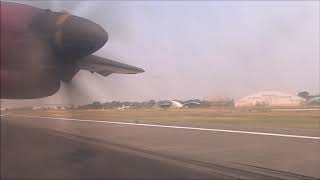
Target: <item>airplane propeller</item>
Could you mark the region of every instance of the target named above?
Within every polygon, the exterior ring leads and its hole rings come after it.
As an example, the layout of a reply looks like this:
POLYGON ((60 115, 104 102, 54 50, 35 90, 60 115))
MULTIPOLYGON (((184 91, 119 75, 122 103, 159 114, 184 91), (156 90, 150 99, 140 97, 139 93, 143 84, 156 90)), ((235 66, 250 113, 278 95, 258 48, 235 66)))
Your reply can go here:
MULTIPOLYGON (((79 102, 79 97, 83 98, 86 97, 90 97, 90 92, 85 88, 84 88, 83 84, 85 84, 81 78, 73 78, 72 80, 64 81, 62 83, 62 93, 67 102, 67 104, 78 104, 79 102)), ((68 48, 68 44, 64 44, 64 38, 66 39, 71 38, 69 37, 73 35, 71 34, 64 34, 63 29, 64 31, 63 26, 68 24, 68 20, 72 20, 73 16, 67 11, 65 10, 61 10, 58 19, 57 17, 55 22, 56 28, 56 30, 54 34, 54 43, 56 47, 60 50, 64 48, 68 48)), ((81 16, 89 12, 87 11, 80 11, 82 6, 84 2, 79 2, 79 3, 71 12, 77 13, 81 12, 81 16)), ((101 43, 94 50, 99 48, 103 45, 104 45, 108 38, 102 35, 100 38, 99 36, 97 41, 101 41, 101 43)), ((100 32, 94 33, 94 32, 91 34, 106 34, 106 33, 103 29, 102 33, 100 29, 100 32)), ((82 39, 85 41, 86 39, 90 39, 90 37, 83 37, 78 39, 82 39)), ((85 28, 89 27, 93 24, 84 24, 85 28)), ((54 4, 58 7, 55 8, 60 8, 60 3, 58 4, 54 4)), ((85 23, 88 21, 82 21, 85 23)), ((79 30, 82 27, 78 27, 79 30)), ((80 53, 79 51, 75 53, 80 53)), ((86 35, 84 32, 84 36, 86 35)))
MULTIPOLYGON (((73 75, 79 71, 79 69, 73 69, 72 65, 76 63, 78 59, 89 55, 101 48, 105 44, 108 39, 108 35, 106 31, 98 25, 86 19, 71 14, 84 15, 89 12, 87 6, 84 10, 83 2, 81 2, 72 10, 69 9, 70 13, 64 10, 60 10, 62 3, 52 2, 47 7, 49 8, 54 7, 55 12, 48 10, 43 11, 43 14, 39 14, 34 20, 33 24, 30 25, 34 29, 33 34, 33 40, 40 43, 34 43, 34 51, 30 54, 40 54, 36 51, 41 51, 46 58, 41 57, 35 58, 37 62, 30 66, 35 68, 38 64, 46 64, 50 65, 58 62, 64 64, 63 68, 61 68, 62 86, 62 93, 71 104, 79 99, 78 95, 90 97, 96 95, 94 94, 82 84, 87 84, 79 81, 84 81, 80 78, 73 78, 72 80, 73 75), (67 69, 63 69, 69 67, 73 70, 67 69), (68 73, 67 77, 64 73, 68 73), (42 60, 42 63, 38 62, 42 60)), ((112 64, 117 66, 118 64, 112 62, 112 64)), ((105 72, 103 76, 106 76, 105 72)), ((88 70, 92 72, 89 68, 88 70)))

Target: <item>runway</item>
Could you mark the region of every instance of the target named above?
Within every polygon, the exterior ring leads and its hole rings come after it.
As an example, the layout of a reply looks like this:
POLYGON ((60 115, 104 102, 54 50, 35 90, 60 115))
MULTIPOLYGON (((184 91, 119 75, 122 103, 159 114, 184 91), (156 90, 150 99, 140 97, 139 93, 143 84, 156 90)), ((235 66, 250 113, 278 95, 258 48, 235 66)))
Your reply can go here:
POLYGON ((84 121, 50 118, 7 116, 1 116, 1 178, 56 178, 60 179, 83 178, 139 179, 143 178, 178 179, 206 179, 210 178, 221 179, 311 179, 320 178, 320 130, 294 129, 270 129, 255 127, 243 127, 228 125, 219 125, 207 127, 198 127, 198 125, 186 124, 182 126, 153 126, 130 123, 102 123, 89 120, 84 121))

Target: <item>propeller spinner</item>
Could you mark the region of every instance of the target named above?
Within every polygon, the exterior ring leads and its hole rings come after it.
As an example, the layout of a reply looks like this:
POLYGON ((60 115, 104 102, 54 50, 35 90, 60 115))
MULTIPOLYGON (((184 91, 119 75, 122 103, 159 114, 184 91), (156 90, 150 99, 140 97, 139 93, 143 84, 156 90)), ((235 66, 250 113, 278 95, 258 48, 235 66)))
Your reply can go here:
POLYGON ((89 55, 93 53, 99 49, 107 42, 108 38, 108 34, 102 27, 95 23, 83 18, 75 16, 65 12, 52 12, 49 10, 45 10, 44 13, 39 13, 34 19, 33 24, 33 28, 39 33, 43 34, 50 39, 51 43, 55 50, 58 57, 62 57, 65 59, 73 59, 73 60, 89 55))

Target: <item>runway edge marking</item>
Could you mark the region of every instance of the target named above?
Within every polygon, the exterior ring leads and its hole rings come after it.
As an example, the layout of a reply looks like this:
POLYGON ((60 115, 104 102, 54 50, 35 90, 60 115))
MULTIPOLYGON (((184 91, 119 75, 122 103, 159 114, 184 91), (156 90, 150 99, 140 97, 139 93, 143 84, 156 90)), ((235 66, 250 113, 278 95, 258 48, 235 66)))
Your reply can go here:
POLYGON ((36 116, 16 115, 8 115, 8 116, 29 117, 47 119, 53 119, 67 121, 89 122, 101 123, 112 124, 128 125, 139 126, 154 127, 167 128, 178 129, 197 130, 202 131, 223 132, 235 133, 246 134, 250 134, 257 135, 270 136, 285 137, 294 138, 309 139, 313 139, 320 140, 320 137, 311 136, 293 135, 288 134, 268 133, 249 131, 242 131, 234 130, 222 129, 218 129, 202 128, 198 127, 178 126, 173 126, 165 125, 153 124, 135 123, 123 122, 111 121, 93 120, 83 119, 63 118, 56 117, 36 116))

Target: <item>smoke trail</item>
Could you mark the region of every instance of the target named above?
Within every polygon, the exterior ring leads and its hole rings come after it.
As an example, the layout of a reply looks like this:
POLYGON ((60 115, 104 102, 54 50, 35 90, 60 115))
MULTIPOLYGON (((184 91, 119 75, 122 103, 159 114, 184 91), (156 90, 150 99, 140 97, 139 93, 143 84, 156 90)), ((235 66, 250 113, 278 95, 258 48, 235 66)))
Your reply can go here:
POLYGON ((92 7, 92 3, 91 3, 88 1, 81 1, 75 8, 72 13, 75 15, 80 16, 84 16, 88 15, 89 11, 90 10, 94 9, 92 7))

